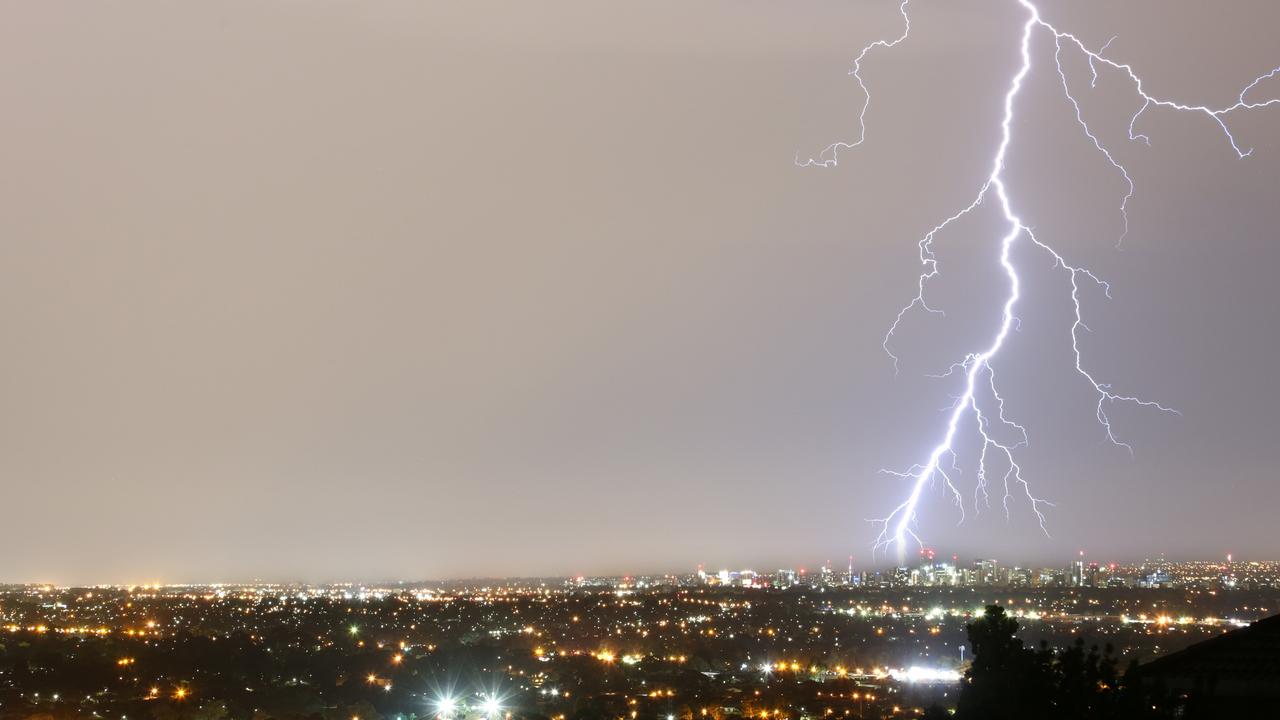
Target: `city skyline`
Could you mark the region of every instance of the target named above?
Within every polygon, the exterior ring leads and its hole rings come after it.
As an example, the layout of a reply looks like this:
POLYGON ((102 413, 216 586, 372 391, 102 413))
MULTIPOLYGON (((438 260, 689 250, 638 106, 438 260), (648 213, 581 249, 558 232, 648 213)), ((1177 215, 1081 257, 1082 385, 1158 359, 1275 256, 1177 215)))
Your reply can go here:
MULTIPOLYGON (((933 716, 991 717, 964 707, 988 649, 980 641, 984 624, 1005 616, 1012 647, 1035 647, 1067 675, 1096 640, 1107 644, 1088 651, 1105 680, 1085 686, 1094 693, 1147 694, 1154 719, 1177 716, 1187 697, 1143 688, 1134 669, 1154 673, 1181 651, 1269 637, 1277 620, 1264 617, 1280 589, 1280 563, 1270 563, 1247 582, 1219 584, 1217 574, 1191 568, 1191 582, 1130 586, 1084 583, 1017 588, 913 586, 903 583, 809 587, 777 592, 686 579, 647 585, 641 582, 432 587, 289 586, 273 585, 99 588, 0 587, 0 714, 22 720, 39 713, 124 717, 395 718, 557 720, 615 717, 654 720, 742 717, 778 720, 842 717, 862 720, 918 718, 934 705, 933 716)), ((1081 693, 1069 690, 1049 704, 1068 708, 1081 693)), ((1261 670, 1254 685, 1265 687, 1271 676, 1261 670)))
POLYGON ((742 561, 713 564, 699 563, 690 568, 647 568, 623 569, 599 568, 578 572, 535 573, 506 575, 462 574, 451 576, 412 575, 375 577, 356 574, 326 577, 304 577, 281 575, 266 577, 202 577, 192 576, 79 579, 49 577, 0 579, 0 585, 72 587, 165 587, 274 584, 308 586, 386 586, 442 583, 560 581, 571 583, 585 579, 616 581, 635 579, 711 577, 728 573, 736 577, 743 573, 770 579, 777 573, 792 573, 803 579, 814 580, 825 573, 844 578, 853 572, 859 576, 883 575, 887 577, 899 570, 912 570, 926 565, 948 565, 964 570, 982 563, 992 563, 1003 570, 1042 571, 1070 569, 1078 560, 1088 565, 1132 572, 1136 568, 1185 564, 1242 568, 1278 565, 1280 561, 1262 557, 1242 557, 1233 553, 1220 557, 1171 557, 1161 554, 1138 557, 1094 555, 1081 551, 1062 558, 1018 559, 990 555, 966 557, 956 554, 948 555, 925 547, 915 557, 900 560, 881 558, 877 561, 858 560, 856 556, 838 560, 806 562, 754 562, 742 561))

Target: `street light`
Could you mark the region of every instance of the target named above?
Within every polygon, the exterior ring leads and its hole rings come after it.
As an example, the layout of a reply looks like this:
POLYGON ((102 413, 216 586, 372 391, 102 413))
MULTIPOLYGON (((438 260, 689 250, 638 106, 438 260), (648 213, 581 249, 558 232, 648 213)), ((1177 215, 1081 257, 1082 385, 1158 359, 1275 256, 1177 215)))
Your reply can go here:
POLYGON ((454 698, 446 696, 439 699, 436 703, 437 716, 444 718, 448 718, 457 710, 457 702, 454 698))

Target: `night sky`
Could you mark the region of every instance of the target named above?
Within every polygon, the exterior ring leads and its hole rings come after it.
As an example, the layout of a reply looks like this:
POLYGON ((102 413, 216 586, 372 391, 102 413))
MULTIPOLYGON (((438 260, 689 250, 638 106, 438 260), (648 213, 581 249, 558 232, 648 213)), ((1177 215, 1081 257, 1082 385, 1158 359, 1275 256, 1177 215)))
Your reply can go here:
MULTIPOLYGON (((0 580, 78 582, 381 578, 689 571, 694 567, 872 564, 873 524, 902 499, 903 481, 876 472, 920 462, 937 440, 956 381, 927 378, 988 343, 1005 287, 997 264, 1000 218, 989 206, 937 241, 941 274, 929 300, 948 315, 910 314, 895 343, 899 374, 879 343, 916 284, 918 237, 970 201, 988 173, 1024 13, 1015 2, 918 2, 909 41, 867 59, 867 141, 831 169, 796 168, 793 159, 855 135, 862 94, 847 69, 863 44, 901 31, 894 0, 598 2, 239 1, 208 3, 54 1, 0 5, 0 506, 0 580)), ((1130 233, 1118 250, 1124 181, 1080 132, 1041 34, 1018 109, 1007 174, 1023 217, 1063 254, 1111 282, 1113 299, 1084 290, 1086 362, 1101 381, 1179 409, 1181 417, 1116 406, 1110 418, 1133 454, 1106 442, 1088 385, 1071 369, 1069 285, 1046 257, 1027 251, 1020 328, 996 362, 1009 414, 1028 428, 1023 471, 1051 507, 1046 538, 1024 502, 960 517, 940 489, 927 492, 918 523, 923 540, 943 553, 1062 564, 1084 548, 1094 560, 1176 557, 1280 558, 1277 475, 1280 228, 1280 107, 1228 117, 1234 135, 1255 153, 1242 161, 1207 118, 1150 109, 1139 121, 1152 146, 1128 141, 1127 121, 1139 104, 1127 81, 1067 57, 1086 118, 1135 179, 1130 233)), ((1154 95, 1228 106, 1247 82, 1279 64, 1280 4, 1041 2, 1049 20, 1134 65, 1154 95)), ((962 432, 961 478, 971 486, 976 445, 962 432)), ((1254 99, 1280 96, 1275 78, 1254 99)))

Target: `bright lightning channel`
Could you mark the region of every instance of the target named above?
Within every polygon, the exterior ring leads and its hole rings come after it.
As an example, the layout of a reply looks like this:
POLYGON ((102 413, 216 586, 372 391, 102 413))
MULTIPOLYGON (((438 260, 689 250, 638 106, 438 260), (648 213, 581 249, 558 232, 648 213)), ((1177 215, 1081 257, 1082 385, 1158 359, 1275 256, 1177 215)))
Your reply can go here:
MULTIPOLYGON (((1082 132, 1112 168, 1122 175, 1127 188, 1118 208, 1124 226, 1117 243, 1122 242, 1129 229, 1128 206, 1136 188, 1128 171, 1087 124, 1062 63, 1064 49, 1080 53, 1090 66, 1091 87, 1096 86, 1100 67, 1118 72, 1130 81, 1141 104, 1128 122, 1129 139, 1150 145, 1150 138, 1136 129, 1140 117, 1153 107, 1202 115, 1216 124, 1239 159, 1253 152, 1240 146, 1225 121, 1230 113, 1280 104, 1280 98, 1252 102, 1246 97, 1263 82, 1280 74, 1280 66, 1256 78, 1239 93, 1234 103, 1220 108, 1163 99, 1147 93, 1143 81, 1131 65, 1113 60, 1104 54, 1112 41, 1093 51, 1076 36, 1047 23, 1031 0, 1016 0, 1028 15, 1020 37, 1020 63, 1004 94, 999 143, 992 159, 990 174, 969 204, 937 225, 918 241, 921 271, 915 296, 897 313, 882 342, 897 372, 898 359, 889 346, 906 314, 917 308, 942 315, 925 300, 926 285, 940 273, 932 245, 938 235, 994 195, 1008 228, 1000 241, 999 263, 1009 283, 996 332, 986 348, 953 365, 944 376, 963 373, 963 391, 950 408, 944 432, 923 463, 902 471, 883 471, 909 481, 911 492, 885 517, 873 521, 881 527, 875 546, 878 551, 895 545, 902 556, 908 536, 918 544, 922 543, 913 528, 924 487, 941 479, 964 520, 965 499, 942 461, 948 458, 953 471, 957 465, 956 437, 964 419, 971 418, 981 439, 974 502, 988 504, 988 464, 992 455, 1003 461, 1003 506, 1007 516, 1015 491, 1025 496, 1042 530, 1048 533, 1043 508, 1052 504, 1034 495, 1014 452, 1028 443, 1025 427, 1005 417, 1003 396, 999 393, 991 361, 998 354, 1016 323, 1015 308, 1021 295, 1021 280, 1010 253, 1020 240, 1043 250, 1066 275, 1075 317, 1070 329, 1075 370, 1097 394, 1096 417, 1110 443, 1132 450, 1115 435, 1107 410, 1114 403, 1127 403, 1177 415, 1176 410, 1142 398, 1117 393, 1085 368, 1079 343, 1079 331, 1088 329, 1083 318, 1080 297, 1081 281, 1097 286, 1109 298, 1110 286, 1087 269, 1069 263, 1059 252, 1038 238, 1015 210, 1003 177, 1015 114, 1015 102, 1032 68, 1031 42, 1037 31, 1045 31, 1053 41, 1056 72, 1082 132), (1000 439, 996 426, 1014 434, 1015 441, 1000 439)), ((877 48, 890 49, 908 40, 911 27, 907 0, 898 7, 903 20, 902 34, 891 40, 876 40, 861 49, 850 71, 864 94, 856 140, 834 142, 813 158, 796 163, 801 166, 836 167, 841 152, 862 145, 866 138, 866 117, 872 98, 862 73, 864 59, 877 48)))

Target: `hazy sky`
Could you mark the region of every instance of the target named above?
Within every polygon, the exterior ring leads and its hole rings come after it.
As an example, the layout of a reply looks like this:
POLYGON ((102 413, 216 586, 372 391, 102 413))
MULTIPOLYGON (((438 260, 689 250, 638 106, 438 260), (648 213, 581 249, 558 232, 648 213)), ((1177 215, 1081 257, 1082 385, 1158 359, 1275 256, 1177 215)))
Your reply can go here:
MULTIPOLYGON (((954 383, 924 377, 987 343, 1004 286, 993 263, 1000 227, 987 211, 938 240, 942 276, 930 296, 949 316, 910 315, 894 348, 904 362, 896 378, 879 340, 914 288, 918 236, 969 201, 987 172, 1023 15, 1015 1, 918 2, 910 41, 868 59, 868 141, 833 170, 796 169, 792 158, 853 134, 861 95, 847 70, 860 45, 900 32, 894 1, 552 0, 546 2, 257 0, 217 2, 18 0, 0 3, 0 579, 68 582, 367 578, 642 571, 869 559, 875 518, 902 499, 902 483, 875 471, 922 461, 941 430, 954 383)), ((1087 362, 1101 380, 1179 408, 1181 418, 1116 407, 1111 416, 1134 456, 1104 442, 1085 382, 1071 373, 1065 279, 1043 257, 1028 253, 1021 329, 997 363, 1010 414, 1027 425, 1026 475, 1054 506, 1041 536, 1024 503, 959 519, 940 492, 929 492, 920 516, 923 538, 942 552, 1061 562, 1082 546, 1099 559, 1170 555, 1280 557, 1277 478, 1280 225, 1280 109, 1232 117, 1232 131, 1255 155, 1241 161, 1206 119, 1150 110, 1140 124, 1152 147, 1127 141, 1131 86, 1068 58, 1088 118, 1137 182, 1125 248, 1115 250, 1123 182, 1075 126, 1041 34, 1018 114, 1008 173, 1021 212, 1046 240, 1113 283, 1113 301, 1085 291, 1087 362)), ((1164 2, 1044 2, 1047 17, 1134 64, 1157 95, 1227 105, 1250 79, 1279 63, 1280 4, 1164 2)))

